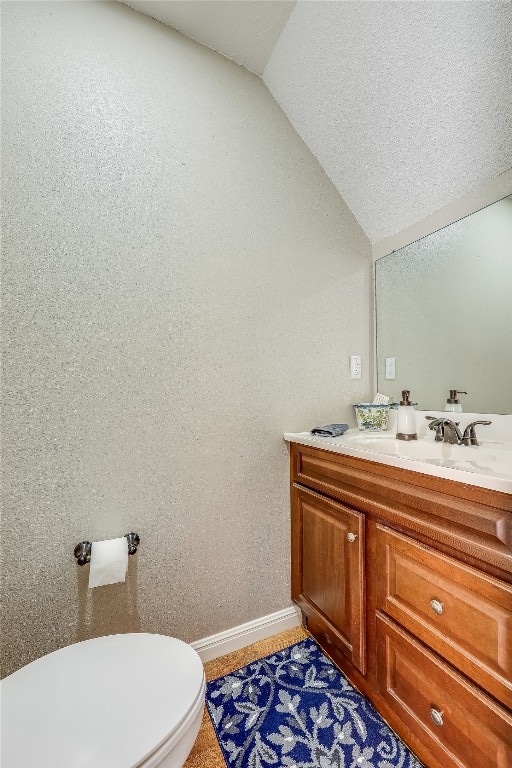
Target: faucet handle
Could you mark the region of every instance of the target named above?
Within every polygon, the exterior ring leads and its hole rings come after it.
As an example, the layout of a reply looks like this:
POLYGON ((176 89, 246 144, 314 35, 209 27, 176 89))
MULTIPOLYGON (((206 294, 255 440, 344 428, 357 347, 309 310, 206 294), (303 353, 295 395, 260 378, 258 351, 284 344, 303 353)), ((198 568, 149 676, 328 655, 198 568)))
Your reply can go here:
POLYGON ((431 422, 428 426, 430 430, 435 430, 435 441, 439 442, 443 442, 444 438, 444 419, 436 417, 429 415, 424 417, 431 422))
POLYGON ((467 425, 464 431, 462 440, 463 444, 467 446, 474 445, 478 446, 479 445, 476 433, 475 426, 478 425, 490 425, 493 423, 488 420, 477 420, 467 425))

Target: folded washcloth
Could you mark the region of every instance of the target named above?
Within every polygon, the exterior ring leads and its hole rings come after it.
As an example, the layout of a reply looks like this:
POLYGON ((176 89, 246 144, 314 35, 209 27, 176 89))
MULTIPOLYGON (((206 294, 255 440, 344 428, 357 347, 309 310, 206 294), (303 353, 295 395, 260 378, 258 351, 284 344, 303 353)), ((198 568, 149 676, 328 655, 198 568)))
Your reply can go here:
POLYGON ((316 435, 324 436, 333 437, 339 436, 345 433, 350 427, 346 424, 330 424, 319 428, 315 428, 311 430, 311 434, 316 435))

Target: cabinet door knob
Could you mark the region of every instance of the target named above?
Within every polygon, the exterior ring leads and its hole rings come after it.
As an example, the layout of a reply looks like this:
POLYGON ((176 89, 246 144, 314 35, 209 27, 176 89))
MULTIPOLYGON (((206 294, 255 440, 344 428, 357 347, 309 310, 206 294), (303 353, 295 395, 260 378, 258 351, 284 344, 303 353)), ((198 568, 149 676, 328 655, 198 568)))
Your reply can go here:
POLYGON ((439 615, 443 614, 443 603, 436 599, 432 599, 430 602, 430 606, 435 613, 439 615))
POLYGON ((347 535, 347 538, 350 543, 354 543, 357 538, 357 535, 351 532, 350 531, 347 535))
POLYGON ((434 707, 431 707, 430 711, 430 715, 432 720, 436 725, 441 726, 443 725, 443 713, 434 707))

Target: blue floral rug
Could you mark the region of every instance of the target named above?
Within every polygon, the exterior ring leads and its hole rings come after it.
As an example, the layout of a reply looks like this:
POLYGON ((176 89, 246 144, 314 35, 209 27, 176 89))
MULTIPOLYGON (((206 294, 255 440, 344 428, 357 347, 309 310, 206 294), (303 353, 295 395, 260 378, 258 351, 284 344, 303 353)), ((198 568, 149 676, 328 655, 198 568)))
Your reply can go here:
POLYGON ((258 660, 243 668, 209 683, 207 689, 207 704, 227 765, 233 768, 267 768, 271 766, 291 768, 422 768, 422 764, 386 724, 369 702, 350 685, 346 679, 322 653, 316 644, 308 639, 267 657, 258 660))

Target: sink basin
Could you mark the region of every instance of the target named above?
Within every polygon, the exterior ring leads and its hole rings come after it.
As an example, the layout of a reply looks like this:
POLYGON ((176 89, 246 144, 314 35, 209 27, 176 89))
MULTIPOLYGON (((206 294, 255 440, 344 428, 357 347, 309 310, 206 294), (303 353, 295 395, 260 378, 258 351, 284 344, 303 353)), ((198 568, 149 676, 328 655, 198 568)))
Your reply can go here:
POLYGON ((425 438, 414 441, 406 441, 398 440, 391 435, 352 435, 348 440, 354 449, 404 458, 476 473, 484 471, 510 476, 512 472, 512 457, 510 452, 506 450, 504 444, 494 443, 484 443, 478 446, 467 446, 436 442, 431 439, 425 438))

